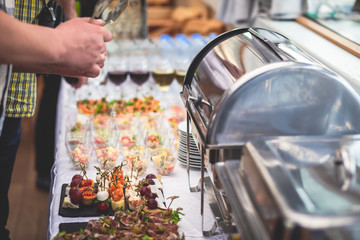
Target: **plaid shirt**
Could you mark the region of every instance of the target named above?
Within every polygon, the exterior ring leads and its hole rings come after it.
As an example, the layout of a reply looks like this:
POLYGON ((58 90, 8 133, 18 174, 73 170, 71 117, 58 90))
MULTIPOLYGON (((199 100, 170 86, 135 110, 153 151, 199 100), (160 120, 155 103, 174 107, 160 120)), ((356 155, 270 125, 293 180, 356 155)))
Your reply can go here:
MULTIPOLYGON (((2 128, 5 116, 5 108, 7 96, 7 91, 9 86, 11 74, 12 66, 7 64, 0 64, 0 136, 1 134, 2 128)), ((0 11, 4 11, 12 16, 14 12, 14 2, 10 0, 0 0, 0 11)))
MULTIPOLYGON (((35 111, 36 97, 36 74, 28 73, 13 73, 8 92, 6 110, 6 116, 18 118, 23 117, 32 117, 35 111)), ((37 24, 37 16, 40 12, 43 6, 43 0, 15 0, 15 6, 14 17, 23 22, 37 24)), ((7 1, 9 0, 2 0, 7 1)))

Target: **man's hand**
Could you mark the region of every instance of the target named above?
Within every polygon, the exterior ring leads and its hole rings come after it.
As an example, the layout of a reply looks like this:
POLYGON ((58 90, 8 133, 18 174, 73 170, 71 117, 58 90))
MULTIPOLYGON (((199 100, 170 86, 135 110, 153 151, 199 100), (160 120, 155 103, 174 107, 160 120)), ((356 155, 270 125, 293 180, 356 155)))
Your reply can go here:
MULTIPOLYGON (((101 69, 104 65, 106 54, 106 47, 105 42, 112 40, 112 33, 104 27, 102 20, 95 20, 89 23, 89 18, 76 18, 59 25, 55 30, 59 40, 58 45, 53 46, 59 48, 60 53, 57 66, 62 68, 65 72, 68 68, 68 72, 80 76, 95 77, 99 75, 101 69)), ((66 72, 64 75, 68 75, 66 72)))
POLYGON ((90 23, 88 18, 76 18, 65 22, 54 29, 46 27, 23 23, 13 18, 0 9, 0 22, 7 24, 0 24, 0 31, 4 37, 0 38, 0 64, 13 64, 14 71, 53 74, 78 77, 80 76, 95 77, 100 74, 100 70, 104 65, 106 53, 106 47, 105 43, 111 40, 112 36, 111 32, 104 27, 102 20, 95 20, 90 23))

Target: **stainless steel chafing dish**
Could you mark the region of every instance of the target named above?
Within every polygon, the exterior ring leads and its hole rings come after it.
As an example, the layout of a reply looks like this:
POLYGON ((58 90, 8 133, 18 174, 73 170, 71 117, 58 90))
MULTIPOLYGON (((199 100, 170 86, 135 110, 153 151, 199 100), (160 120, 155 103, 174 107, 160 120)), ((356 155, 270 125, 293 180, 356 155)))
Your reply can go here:
MULTIPOLYGON (((187 111, 187 121, 192 127, 192 134, 199 149, 202 159, 201 178, 198 186, 190 187, 191 192, 201 190, 201 214, 203 214, 204 196, 204 189, 214 196, 210 197, 217 200, 217 212, 221 212, 221 216, 215 217, 221 221, 229 223, 228 209, 222 192, 217 191, 222 188, 214 170, 214 164, 229 159, 240 159, 242 149, 246 142, 258 136, 275 136, 308 135, 337 136, 345 134, 355 134, 360 132, 360 101, 358 96, 344 80, 320 64, 304 52, 283 35, 264 29, 245 28, 247 29, 236 29, 218 36, 202 49, 194 59, 188 70, 184 82, 183 89, 180 94, 187 111), (209 177, 204 176, 206 167, 209 177)), ((188 158, 188 175, 190 179, 189 156, 188 158)), ((209 233, 204 230, 204 235, 209 233)))
POLYGON ((318 239, 341 240, 360 239, 360 137, 355 135, 338 138, 310 137, 298 137, 256 138, 246 143, 241 160, 230 160, 216 164, 216 169, 232 208, 232 214, 245 239, 290 239, 309 240, 318 239))

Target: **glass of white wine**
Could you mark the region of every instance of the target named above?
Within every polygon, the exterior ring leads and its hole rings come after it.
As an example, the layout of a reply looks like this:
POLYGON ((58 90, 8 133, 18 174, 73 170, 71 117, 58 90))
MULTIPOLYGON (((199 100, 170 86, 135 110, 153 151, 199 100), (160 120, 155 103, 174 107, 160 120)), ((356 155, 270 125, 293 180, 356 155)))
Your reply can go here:
POLYGON ((169 60, 165 58, 161 58, 160 56, 154 59, 155 62, 154 67, 152 74, 152 76, 155 82, 159 87, 162 92, 166 92, 170 89, 169 88, 175 77, 175 72, 169 60))

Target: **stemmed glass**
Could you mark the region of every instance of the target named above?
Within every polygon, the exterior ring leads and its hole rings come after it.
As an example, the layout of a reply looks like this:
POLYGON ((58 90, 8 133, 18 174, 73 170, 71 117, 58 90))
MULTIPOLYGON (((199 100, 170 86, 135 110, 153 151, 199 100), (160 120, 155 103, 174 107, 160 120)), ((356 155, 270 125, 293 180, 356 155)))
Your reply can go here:
POLYGON ((133 82, 137 85, 137 92, 139 92, 144 83, 149 80, 150 74, 150 65, 148 59, 148 55, 144 46, 143 42, 139 41, 135 42, 136 46, 140 49, 129 56, 129 67, 130 77, 133 82))
POLYGON ((83 169, 87 168, 90 162, 93 148, 91 142, 91 136, 89 124, 89 120, 85 125, 85 126, 78 122, 75 126, 69 127, 67 129, 65 139, 65 143, 68 155, 69 155, 70 159, 74 165, 76 169, 83 169))
MULTIPOLYGON (((91 130, 92 128, 92 133, 93 143, 95 151, 96 156, 101 168, 106 169, 111 169, 116 166, 118 160, 122 157, 121 150, 121 145, 119 141, 119 135, 120 131, 117 123, 115 118, 112 116, 106 119, 100 119, 99 124, 93 124, 91 130)), ((93 123, 96 122, 96 117, 93 121, 93 123)))
POLYGON ((74 89, 74 86, 78 83, 79 79, 77 77, 73 77, 65 76, 65 79, 67 83, 69 83, 74 89))
POLYGON ((144 147, 145 146, 137 145, 131 149, 125 156, 126 162, 128 167, 130 171, 134 172, 137 175, 141 175, 145 173, 147 169, 148 165, 149 159, 148 153, 144 147))
POLYGON ((177 153, 175 144, 174 139, 168 138, 167 140, 166 138, 164 145, 156 149, 153 153, 151 159, 157 172, 162 175, 166 175, 170 174, 173 170, 175 166, 177 157, 177 153))
POLYGON ((175 76, 175 72, 169 60, 165 58, 161 58, 159 55, 158 57, 154 58, 155 63, 154 65, 154 69, 152 75, 153 78, 155 82, 160 88, 161 92, 166 92, 168 91, 170 86, 173 81, 175 76))
POLYGON ((115 99, 117 99, 117 97, 116 96, 119 92, 122 99, 122 91, 120 87, 127 79, 128 71, 128 61, 126 56, 124 55, 120 55, 116 56, 113 56, 109 57, 108 68, 108 72, 107 76, 111 83, 112 82, 115 86, 115 99))
MULTIPOLYGON (((144 136, 144 135, 140 134, 143 132, 139 129, 137 129, 138 133, 135 132, 136 130, 132 133, 136 134, 136 141, 134 141, 132 146, 130 148, 129 144, 127 148, 124 152, 124 156, 128 167, 130 171, 136 175, 141 175, 145 173, 147 169, 149 160, 149 155, 145 145, 145 141, 143 140, 144 136)), ((123 143, 125 139, 122 139, 123 143)), ((123 146, 125 146, 124 143, 123 146)))
POLYGON ((186 74, 187 69, 178 69, 176 72, 175 77, 177 82, 180 87, 184 86, 183 85, 183 84, 186 74))
POLYGON ((69 84, 70 84, 71 88, 71 93, 69 97, 69 100, 70 106, 73 104, 77 105, 76 104, 76 90, 75 86, 78 82, 80 80, 76 77, 74 77, 64 76, 65 81, 69 84))
POLYGON ((173 170, 175 166, 177 154, 176 147, 176 142, 169 125, 166 119, 162 116, 156 120, 156 128, 147 128, 145 143, 146 148, 151 159, 157 172, 162 175, 166 175, 170 174, 173 170))

